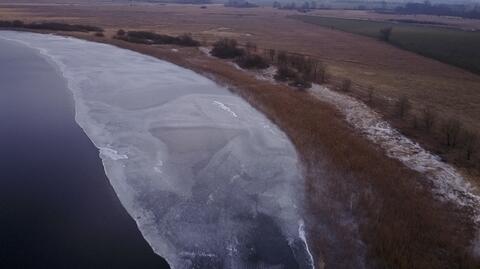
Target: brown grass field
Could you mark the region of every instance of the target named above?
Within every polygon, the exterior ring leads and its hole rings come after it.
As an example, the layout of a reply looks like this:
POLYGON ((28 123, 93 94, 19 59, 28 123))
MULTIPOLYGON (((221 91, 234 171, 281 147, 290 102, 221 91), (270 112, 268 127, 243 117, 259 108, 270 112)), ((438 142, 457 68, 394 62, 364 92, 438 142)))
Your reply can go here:
MULTIPOLYGON (((347 211, 360 223, 358 233, 367 246, 367 255, 374 268, 479 268, 480 262, 475 261, 468 248, 475 235, 469 213, 434 198, 422 176, 406 168, 398 161, 385 157, 383 152, 349 127, 335 109, 311 97, 308 93, 295 91, 288 87, 258 80, 247 73, 240 72, 227 62, 208 57, 194 48, 179 48, 179 53, 172 52, 169 46, 152 46, 133 44, 109 38, 117 29, 142 29, 174 34, 190 32, 199 40, 211 42, 221 37, 232 37, 242 42, 253 41, 263 48, 272 48, 311 55, 323 60, 328 65, 332 85, 343 78, 350 78, 354 84, 353 95, 362 98, 369 87, 374 87, 377 98, 384 100, 395 99, 404 94, 408 96, 418 110, 427 106, 434 108, 443 118, 456 117, 475 130, 480 131, 480 76, 407 52, 372 39, 318 27, 286 18, 294 12, 274 10, 270 8, 237 9, 211 5, 204 9, 191 5, 55 5, 0 5, 0 20, 21 19, 27 21, 58 21, 87 24, 104 27, 107 31, 107 38, 99 38, 86 34, 73 34, 81 38, 108 43, 154 56, 194 70, 227 85, 261 111, 286 132, 296 147, 304 163, 307 179, 307 205, 313 217, 307 223, 318 265, 325 264, 327 268, 352 268, 351 258, 356 255, 348 227, 336 223, 336 214, 347 211), (344 235, 341 256, 330 258, 329 245, 317 231, 317 223, 325 223, 339 235, 344 235), (356 202, 351 208, 339 208, 335 205, 355 197, 356 202)), ((387 116, 389 112, 387 105, 376 108, 387 116)), ((398 122, 399 127, 410 129, 398 122)))

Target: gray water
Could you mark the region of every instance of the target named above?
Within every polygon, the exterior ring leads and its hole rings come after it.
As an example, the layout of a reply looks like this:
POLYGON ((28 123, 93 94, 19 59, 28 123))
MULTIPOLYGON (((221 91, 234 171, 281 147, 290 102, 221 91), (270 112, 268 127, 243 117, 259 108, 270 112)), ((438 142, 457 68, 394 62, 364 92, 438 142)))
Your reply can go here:
POLYGON ((75 100, 76 121, 99 150, 106 174, 117 195, 154 251, 166 259, 173 268, 311 268, 312 261, 303 232, 303 179, 294 147, 285 135, 265 117, 241 99, 208 79, 188 70, 157 59, 108 45, 93 43, 71 38, 27 33, 1 32, 0 36, 38 51, 47 59, 55 64, 66 80, 75 100))
POLYGON ((0 268, 169 268, 165 261, 154 253, 139 231, 135 223, 122 206, 106 177, 97 149, 75 121, 74 102, 63 76, 35 50, 3 39, 0 32, 0 268))

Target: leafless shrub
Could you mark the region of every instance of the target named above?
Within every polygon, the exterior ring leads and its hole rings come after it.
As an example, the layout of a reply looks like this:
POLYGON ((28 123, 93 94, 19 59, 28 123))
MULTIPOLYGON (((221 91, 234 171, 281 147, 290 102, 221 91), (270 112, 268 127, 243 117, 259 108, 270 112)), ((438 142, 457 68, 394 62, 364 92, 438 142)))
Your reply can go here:
POLYGON ((248 41, 245 46, 245 48, 248 54, 249 53, 255 53, 257 50, 257 45, 255 43, 248 41))
POLYGON ((397 116, 402 119, 404 118, 410 109, 411 108, 411 104, 407 96, 403 95, 396 103, 395 105, 396 111, 396 116, 397 116))
POLYGON ((119 29, 116 34, 117 36, 121 37, 125 36, 126 33, 125 30, 121 29, 119 29))
POLYGON ((320 62, 317 62, 316 69, 316 76, 315 74, 316 79, 314 79, 320 83, 326 83, 328 79, 327 76, 327 69, 326 65, 320 62))
POLYGON ((419 121, 417 116, 415 115, 413 115, 412 118, 412 126, 414 129, 418 129, 419 127, 419 121))
POLYGON ((271 62, 274 62, 276 54, 276 51, 273 49, 269 49, 268 52, 270 59, 271 62))
POLYGON ((295 79, 290 83, 290 85, 295 87, 301 90, 304 90, 310 88, 312 85, 312 83, 307 79, 303 76, 301 75, 297 75, 295 79))
POLYGON ((269 65, 268 60, 258 54, 248 53, 239 57, 236 61, 237 64, 241 67, 247 69, 264 69, 269 67, 269 65))
POLYGON ((342 81, 341 88, 340 86, 341 91, 348 92, 350 91, 352 82, 351 81, 350 79, 345 79, 342 81))
POLYGON ((461 124, 459 120, 457 119, 449 119, 442 124, 441 130, 444 136, 446 145, 453 148, 457 145, 458 136, 459 136, 461 129, 461 124))
POLYGON ((276 80, 281 81, 296 80, 298 76, 298 74, 291 68, 290 68, 286 65, 280 65, 278 68, 276 73, 274 77, 276 80))
POLYGON ((211 54, 219 58, 225 58, 223 59, 231 58, 235 58, 241 56, 245 53, 243 49, 238 48, 238 44, 236 40, 232 39, 225 38, 218 41, 213 44, 213 49, 211 50, 211 54))
POLYGON ((465 145, 464 143, 465 156, 467 161, 470 161, 478 149, 478 136, 474 133, 470 131, 466 131, 464 135, 464 139, 465 145))
POLYGON ((379 31, 381 40, 386 41, 384 42, 389 42, 391 37, 391 35, 393 28, 391 27, 386 27, 388 28, 384 28, 379 31))
POLYGON ((278 65, 282 66, 283 65, 287 65, 287 63, 288 57, 286 52, 284 51, 279 51, 277 55, 277 61, 278 65))
POLYGON ((434 126, 436 119, 436 114, 429 108, 427 108, 423 110, 422 116, 422 120, 424 129, 426 132, 430 132, 434 126))
POLYGON ((374 89, 373 87, 369 87, 367 95, 367 103, 371 105, 375 104, 374 103, 374 89))

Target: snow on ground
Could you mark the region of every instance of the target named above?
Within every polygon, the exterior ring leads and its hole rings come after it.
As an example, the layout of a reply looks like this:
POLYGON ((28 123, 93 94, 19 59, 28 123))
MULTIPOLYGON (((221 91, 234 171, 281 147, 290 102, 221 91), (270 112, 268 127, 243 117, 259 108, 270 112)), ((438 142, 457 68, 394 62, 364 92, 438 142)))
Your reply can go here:
POLYGON ((200 52, 204 53, 205 55, 209 57, 213 57, 210 52, 211 49, 208 47, 200 47, 198 48, 200 52))
POLYGON ((273 66, 271 66, 267 68, 262 70, 254 71, 255 73, 255 77, 260 80, 268 81, 272 83, 276 83, 276 81, 274 78, 275 75, 277 71, 277 67, 273 66))
POLYGON ((358 130, 370 140, 384 149, 388 156, 399 160, 408 167, 425 175, 430 179, 434 187, 433 191, 440 197, 453 202, 463 207, 467 207, 474 212, 474 220, 480 226, 480 197, 477 190, 453 167, 446 163, 441 161, 439 157, 422 148, 419 144, 414 142, 397 131, 377 113, 370 109, 368 106, 352 97, 339 93, 319 85, 313 85, 311 91, 313 95, 321 100, 334 105, 344 114, 348 123, 358 130))
POLYGON ((263 69, 244 69, 234 62, 227 62, 230 64, 236 69, 253 75, 256 79, 270 82, 275 84, 277 83, 274 77, 277 71, 277 69, 275 66, 271 66, 267 68, 263 69))
POLYGON ((311 268, 312 263, 302 222, 302 207, 303 181, 295 149, 286 136, 264 116, 241 99, 208 79, 193 72, 164 61, 108 45, 50 35, 9 32, 0 32, 0 38, 6 38, 34 48, 57 66, 66 79, 75 101, 76 120, 99 150, 107 175, 119 198, 155 252, 162 256, 175 268, 311 268))

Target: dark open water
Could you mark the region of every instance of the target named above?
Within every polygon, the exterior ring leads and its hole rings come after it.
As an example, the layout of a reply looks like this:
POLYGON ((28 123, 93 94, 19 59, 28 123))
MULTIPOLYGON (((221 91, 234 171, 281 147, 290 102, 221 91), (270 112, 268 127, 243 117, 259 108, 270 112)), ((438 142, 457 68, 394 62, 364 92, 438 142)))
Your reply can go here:
POLYGON ((0 38, 0 268, 168 268, 163 259, 154 254, 117 198, 105 175, 98 151, 76 123, 74 119, 73 100, 62 77, 53 67, 32 50, 0 38))

